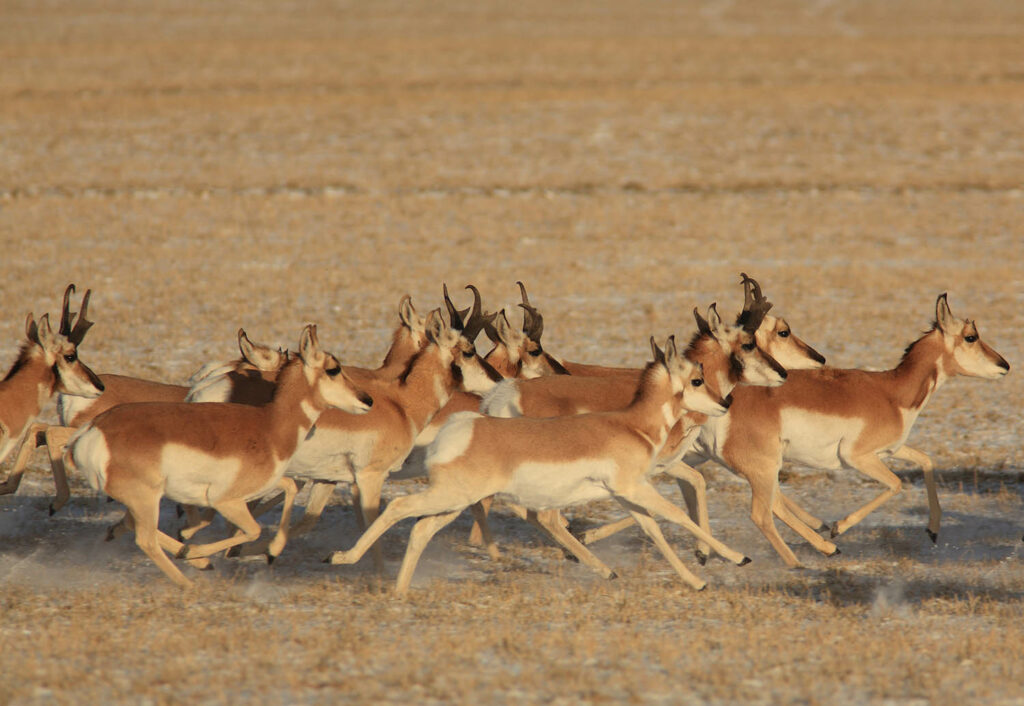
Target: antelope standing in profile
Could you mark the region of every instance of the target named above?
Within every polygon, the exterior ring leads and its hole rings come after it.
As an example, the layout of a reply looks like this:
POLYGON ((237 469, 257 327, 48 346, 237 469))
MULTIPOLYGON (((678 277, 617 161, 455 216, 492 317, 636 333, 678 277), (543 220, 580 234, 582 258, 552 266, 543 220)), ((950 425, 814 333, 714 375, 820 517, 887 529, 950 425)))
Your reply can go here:
POLYGON ((680 524, 740 566, 750 561, 701 530, 684 512, 660 496, 647 479, 671 429, 685 410, 721 415, 729 403, 711 394, 698 367, 678 355, 672 338, 663 353, 651 340, 654 359, 644 370, 632 401, 624 410, 541 419, 488 417, 474 413, 457 414, 441 431, 429 449, 427 460, 430 486, 424 493, 394 499, 349 551, 332 553, 326 561, 335 564, 355 563, 390 526, 408 517, 421 517, 413 528, 396 586, 397 593, 407 592, 417 561, 430 538, 466 508, 491 495, 502 494, 535 512, 537 523, 560 544, 608 579, 615 574, 559 524, 554 511, 570 505, 612 497, 628 509, 687 585, 699 590, 706 585, 686 568, 664 538, 653 517, 657 514, 680 524))
MULTIPOLYGON (((69 311, 71 293, 75 293, 75 285, 69 284, 64 293, 60 325, 57 334, 52 331, 47 313, 37 322, 30 313, 26 320, 26 340, 22 343, 16 362, 0 384, 0 463, 16 448, 21 446, 12 471, 0 488, 0 495, 14 493, 19 486, 28 455, 35 446, 28 443, 29 439, 45 438, 49 425, 35 422, 47 402, 58 393, 74 395, 85 398, 97 398, 104 392, 104 383, 78 358, 78 348, 92 324, 86 317, 91 290, 87 290, 82 300, 81 310, 77 317, 69 311)), ((55 472, 54 477, 59 491, 67 493, 67 481, 55 472)), ((51 448, 51 461, 55 450, 59 453, 59 444, 51 448)), ((51 514, 55 511, 51 504, 51 514)))
POLYGON ((925 454, 904 444, 918 415, 940 385, 955 375, 993 379, 1008 374, 1009 363, 982 341, 974 321, 954 318, 943 293, 937 300, 934 326, 908 347, 896 368, 882 372, 828 368, 793 372, 784 386, 776 389, 736 388, 728 415, 704 424, 687 462, 696 463, 713 458, 750 482, 752 494, 751 518, 789 567, 800 566, 796 557, 778 533, 771 516, 775 513, 803 536, 825 526, 821 520, 793 505, 779 492, 778 475, 783 460, 788 460, 823 469, 855 469, 887 486, 885 491, 830 527, 833 537, 846 531, 902 490, 901 480, 882 462, 888 456, 921 465, 928 493, 930 514, 927 533, 935 542, 942 518, 930 459, 925 454))
POLYGON ((372 397, 354 387, 334 356, 321 350, 314 325, 302 331, 297 356, 280 373, 272 402, 261 407, 224 403, 142 403, 115 407, 86 425, 71 438, 64 459, 84 473, 91 486, 126 505, 139 547, 176 583, 185 588, 192 584, 168 558, 165 550, 185 559, 201 558, 259 537, 260 527, 250 514, 246 502, 279 487, 286 495, 279 529, 268 549, 268 561, 279 555, 287 539, 287 528, 297 487, 283 472, 325 410, 333 407, 353 415, 366 413, 373 405, 372 397), (212 507, 241 531, 234 537, 202 545, 185 545, 158 530, 159 504, 162 496, 190 505, 212 507))

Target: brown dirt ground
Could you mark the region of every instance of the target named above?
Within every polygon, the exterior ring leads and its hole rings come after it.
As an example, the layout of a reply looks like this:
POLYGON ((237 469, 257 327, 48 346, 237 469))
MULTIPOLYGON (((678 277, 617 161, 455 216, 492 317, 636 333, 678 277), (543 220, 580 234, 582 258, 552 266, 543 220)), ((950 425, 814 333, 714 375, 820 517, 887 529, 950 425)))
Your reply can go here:
MULTIPOLYGON (((738 272, 754 274, 795 331, 840 366, 889 366, 932 317, 935 295, 948 290, 954 313, 977 318, 985 338, 1017 368, 1024 359, 1019 332, 1024 324, 1024 5, 1013 2, 514 3, 54 2, 0 3, 0 360, 13 359, 26 312, 56 311, 66 282, 92 287, 94 328, 82 351, 94 369, 180 382, 205 360, 231 358, 239 325, 258 340, 293 346, 303 322, 319 321, 322 340, 348 363, 373 364, 384 354, 401 294, 410 293, 422 311, 439 303, 440 284, 477 283, 491 305, 515 301, 514 281, 523 278, 546 316, 545 346, 569 359, 639 366, 650 334, 689 336, 694 305, 739 306, 738 272)), ((938 393, 910 438, 936 461, 946 515, 938 546, 923 536, 926 503, 918 471, 900 468, 907 491, 841 539, 842 556, 824 560, 787 533, 808 570, 787 572, 747 518, 747 489, 724 470, 708 469, 713 530, 756 560, 743 570, 715 561, 700 570, 711 586, 693 595, 634 531, 596 546, 623 578, 600 582, 503 513, 496 525, 509 556, 497 565, 465 543, 466 518, 434 540, 407 601, 388 593, 409 528, 401 525, 385 540, 389 574, 319 564, 326 551, 350 545, 356 530, 343 492, 318 534, 295 541, 271 572, 258 561, 220 560, 193 595, 175 590, 126 538, 104 544, 102 528, 119 514, 76 481, 72 504, 50 520, 44 511, 52 488, 39 457, 19 495, 0 499, 0 702, 214 703, 427 702, 943 703, 1024 701, 1021 375, 998 381, 954 380, 938 393)), ((834 519, 878 492, 877 485, 846 475, 788 469, 786 481, 804 504, 834 519)), ((615 514, 603 504, 577 511, 580 522, 615 514)), ((686 561, 690 540, 670 531, 686 561)))

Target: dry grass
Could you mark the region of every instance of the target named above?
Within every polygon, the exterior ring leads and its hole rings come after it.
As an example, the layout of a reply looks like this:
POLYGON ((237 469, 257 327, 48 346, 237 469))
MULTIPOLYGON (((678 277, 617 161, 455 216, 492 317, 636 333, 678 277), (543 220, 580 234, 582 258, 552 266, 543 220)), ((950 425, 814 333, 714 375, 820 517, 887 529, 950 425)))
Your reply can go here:
MULTIPOLYGON (((1016 367, 1024 358, 1019 332, 1024 324, 1024 137, 1024 10, 1013 2, 601 4, 583 3, 328 3, 62 2, 6 2, 0 13, 0 302, 0 360, 13 358, 26 311, 54 311, 66 282, 92 287, 95 326, 82 352, 95 369, 179 382, 204 361, 231 357, 239 324, 258 340, 292 346, 304 321, 319 321, 323 341, 352 364, 376 363, 386 347, 399 297, 408 291, 421 309, 437 305, 441 281, 478 284, 491 304, 514 300, 513 281, 524 278, 546 316, 546 347, 571 359, 639 365, 649 334, 690 333, 692 307, 717 300, 727 312, 740 304, 739 270, 758 276, 780 313, 835 365, 888 366, 931 317, 935 295, 948 289, 954 313, 977 318, 984 336, 1016 367)), ((355 527, 345 506, 332 507, 322 532, 291 545, 272 574, 259 563, 222 560, 195 595, 180 595, 126 540, 104 545, 101 530, 118 510, 78 491, 70 507, 49 521, 43 510, 51 486, 38 465, 18 497, 0 499, 1 702, 337 701, 448 702, 990 702, 1020 699, 1022 626, 1020 402, 1024 387, 1018 371, 999 383, 954 380, 933 399, 910 439, 937 462, 946 517, 938 547, 924 539, 925 499, 916 470, 900 469, 908 490, 839 541, 844 555, 824 561, 786 534, 811 570, 788 573, 746 518, 746 489, 723 470, 710 473, 714 532, 756 559, 745 570, 711 562, 705 594, 687 593, 634 533, 596 547, 624 578, 601 584, 505 515, 497 522, 510 556, 497 566, 464 545, 465 519, 432 543, 410 600, 395 601, 366 567, 323 567, 318 558, 351 542, 355 527)), ((855 477, 794 469, 786 477, 798 499, 832 520, 879 491, 855 477)), ((404 546, 405 524, 388 536, 389 577, 404 546)), ((597 505, 578 513, 581 522, 615 514, 597 505)))

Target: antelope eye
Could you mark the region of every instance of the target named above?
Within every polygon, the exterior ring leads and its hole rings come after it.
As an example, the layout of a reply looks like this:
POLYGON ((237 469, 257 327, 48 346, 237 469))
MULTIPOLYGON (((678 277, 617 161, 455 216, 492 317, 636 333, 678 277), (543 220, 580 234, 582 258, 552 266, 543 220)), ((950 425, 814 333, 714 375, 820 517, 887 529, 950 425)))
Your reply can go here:
POLYGON ((964 338, 965 342, 970 343, 976 342, 978 340, 978 336, 976 335, 969 335, 964 338))
POLYGON ((750 343, 744 344, 741 346, 744 351, 751 351, 755 349, 756 345, 756 344, 752 342, 750 343))
POLYGON ((67 354, 63 356, 64 360, 68 363, 74 363, 77 359, 77 352, 72 352, 74 353, 67 354))
POLYGON ((325 369, 325 373, 330 377, 335 377, 339 375, 341 371, 341 366, 336 366, 336 367, 325 369))
POLYGON ((778 336, 782 338, 786 338, 790 336, 790 331, 788 330, 783 330, 778 333, 778 336))
POLYGON ((696 388, 697 388, 701 387, 704 383, 703 379, 692 379, 691 381, 691 385, 696 388))
POLYGON ((538 348, 539 349, 528 351, 529 355, 533 357, 537 357, 541 355, 543 351, 542 350, 538 348))
POLYGON ((467 351, 463 351, 463 356, 465 359, 469 359, 474 357, 475 355, 475 350, 471 350, 467 351))

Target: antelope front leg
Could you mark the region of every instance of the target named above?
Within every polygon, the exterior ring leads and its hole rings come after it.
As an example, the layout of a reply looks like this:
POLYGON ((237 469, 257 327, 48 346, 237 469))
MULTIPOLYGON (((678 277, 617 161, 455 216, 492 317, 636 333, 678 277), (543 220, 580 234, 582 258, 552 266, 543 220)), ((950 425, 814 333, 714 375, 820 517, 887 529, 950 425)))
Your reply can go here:
POLYGON ((785 504, 783 495, 778 492, 773 510, 774 514, 809 543, 817 550, 827 556, 833 556, 840 553, 838 547, 832 543, 824 539, 813 529, 799 519, 795 514, 790 512, 789 507, 785 504))
POLYGON ((829 527, 825 522, 808 512, 799 505, 793 500, 781 492, 780 487, 779 496, 782 503, 789 512, 814 531, 820 531, 829 527))
POLYGON ((335 482, 314 481, 302 518, 291 529, 291 536, 299 536, 306 533, 316 526, 331 497, 336 486, 335 482))
POLYGON ((656 522, 641 509, 620 497, 616 496, 617 500, 624 506, 644 532, 649 536, 666 559, 675 570, 682 580, 696 590, 701 592, 706 586, 706 582, 696 576, 688 570, 664 538, 656 522))
POLYGON ((471 529, 468 541, 470 545, 477 546, 485 545, 486 540, 484 534, 489 534, 489 530, 485 530, 485 524, 494 499, 492 495, 492 497, 485 498, 475 505, 473 513, 474 517, 474 523, 471 529), (479 511, 475 508, 479 506, 479 511))
MULTIPOLYGON (((356 482, 359 488, 360 512, 363 518, 363 523, 367 528, 371 527, 379 515, 379 511, 383 484, 387 474, 386 470, 382 472, 374 469, 364 469, 356 475, 356 482)), ((376 570, 381 573, 384 567, 383 554, 379 545, 375 542, 372 548, 373 560, 376 570)))
POLYGON ((19 487, 26 467, 33 451, 37 448, 45 444, 45 431, 48 425, 40 423, 34 423, 29 428, 25 436, 22 440, 13 466, 7 478, 0 486, 0 495, 12 494, 16 492, 19 487))
MULTIPOLYGON (((706 492, 706 482, 702 474, 682 461, 665 470, 668 474, 675 478, 684 500, 689 515, 698 525, 701 529, 710 535, 710 528, 707 505, 706 492)), ((709 545, 705 542, 698 540, 695 554, 700 564, 705 566, 711 550, 709 545)))
POLYGON ((933 470, 934 466, 929 457, 922 452, 907 446, 902 446, 892 454, 896 458, 918 464, 922 469, 929 502, 929 521, 926 531, 933 543, 937 543, 937 536, 940 528, 942 511, 939 502, 933 470))
POLYGON ((287 540, 291 514, 297 492, 297 486, 294 480, 283 476, 278 483, 278 487, 284 492, 284 502, 278 530, 270 544, 267 553, 268 563, 272 563, 283 550, 287 540))

